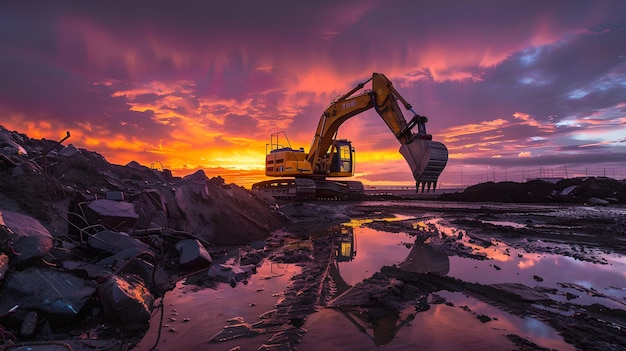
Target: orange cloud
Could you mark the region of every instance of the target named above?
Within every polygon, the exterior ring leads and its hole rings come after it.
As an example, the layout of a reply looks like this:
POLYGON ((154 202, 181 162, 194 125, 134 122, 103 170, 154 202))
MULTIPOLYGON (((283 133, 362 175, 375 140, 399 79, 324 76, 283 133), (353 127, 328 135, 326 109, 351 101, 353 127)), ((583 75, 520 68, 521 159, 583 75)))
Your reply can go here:
POLYGON ((517 264, 520 269, 526 269, 534 267, 536 263, 536 260, 531 259, 527 259, 525 260, 520 260, 517 264))
POLYGON ((448 140, 452 141, 460 137, 464 137, 470 134, 482 133, 497 130, 510 123, 503 119, 499 118, 494 120, 488 121, 484 121, 478 124, 470 124, 460 125, 448 128, 441 134, 446 136, 444 140, 448 141, 448 140))
POLYGON ((538 129, 543 131, 550 132, 554 131, 555 127, 551 124, 546 125, 539 122, 534 119, 534 118, 527 114, 519 112, 513 113, 513 117, 524 122, 521 123, 523 124, 538 128, 538 129))

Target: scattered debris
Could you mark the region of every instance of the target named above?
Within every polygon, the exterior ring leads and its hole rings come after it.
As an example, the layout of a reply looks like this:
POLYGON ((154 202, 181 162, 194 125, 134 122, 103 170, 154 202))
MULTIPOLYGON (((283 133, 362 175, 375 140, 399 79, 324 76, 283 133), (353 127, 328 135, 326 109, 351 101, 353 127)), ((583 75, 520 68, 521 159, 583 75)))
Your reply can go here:
MULTIPOLYGON (((179 276, 190 269, 206 269, 212 266, 212 259, 207 250, 212 245, 234 245, 263 240, 290 220, 275 210, 273 199, 252 192, 235 185, 226 185, 221 177, 208 179, 202 170, 185 177, 175 177, 166 169, 152 169, 133 162, 125 166, 109 164, 101 155, 70 145, 64 148, 62 141, 36 140, 0 126, 0 282, 0 350, 6 341, 36 349, 51 346, 44 343, 82 348, 73 338, 80 337, 80 330, 95 324, 103 327, 88 331, 94 342, 85 347, 111 347, 115 351, 130 347, 146 330, 148 321, 159 299, 172 288, 179 276), (105 345, 106 338, 116 339, 114 343, 105 345)), ((228 267, 236 279, 254 273, 254 265, 228 267)))

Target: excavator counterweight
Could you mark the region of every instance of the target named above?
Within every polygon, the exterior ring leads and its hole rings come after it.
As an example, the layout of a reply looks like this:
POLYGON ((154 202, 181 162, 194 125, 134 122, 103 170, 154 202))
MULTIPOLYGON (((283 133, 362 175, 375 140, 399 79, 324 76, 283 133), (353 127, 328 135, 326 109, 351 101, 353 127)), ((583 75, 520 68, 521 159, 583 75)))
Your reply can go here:
POLYGON ((297 150, 278 144, 278 136, 284 132, 272 134, 272 147, 266 158, 266 175, 272 177, 294 177, 294 180, 269 180, 254 184, 252 189, 268 192, 277 197, 298 199, 315 198, 324 198, 347 199, 364 193, 363 184, 357 181, 345 181, 326 178, 354 177, 354 149, 350 141, 343 139, 337 139, 338 129, 348 119, 370 109, 374 108, 400 143, 400 152, 408 163, 416 183, 416 190, 436 189, 438 179, 448 160, 448 150, 442 142, 432 141, 432 136, 426 132, 427 117, 418 115, 383 74, 373 72, 372 77, 361 83, 347 93, 335 99, 322 114, 308 153, 301 149, 297 150), (414 115, 408 124, 402 113, 398 101, 414 115), (373 88, 357 94, 370 80, 373 88), (417 132, 412 131, 417 126, 417 132))

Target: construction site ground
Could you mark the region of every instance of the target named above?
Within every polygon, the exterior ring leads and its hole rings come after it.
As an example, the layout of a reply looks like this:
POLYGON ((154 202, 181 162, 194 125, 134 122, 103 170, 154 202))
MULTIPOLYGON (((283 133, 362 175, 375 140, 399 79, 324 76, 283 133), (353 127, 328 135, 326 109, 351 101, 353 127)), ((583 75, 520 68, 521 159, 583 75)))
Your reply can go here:
POLYGON ((418 347, 422 350, 625 350, 626 340, 626 223, 626 208, 618 205, 601 207, 576 204, 522 204, 446 202, 431 200, 377 200, 356 202, 283 203, 279 209, 294 222, 256 245, 225 248, 213 253, 217 270, 221 261, 233 265, 257 264, 256 272, 236 282, 216 283, 211 271, 178 284, 177 288, 164 297, 164 316, 154 315, 150 329, 136 349, 146 350, 157 344, 159 350, 206 347, 217 350, 297 349, 364 350, 377 348, 399 350, 418 347))

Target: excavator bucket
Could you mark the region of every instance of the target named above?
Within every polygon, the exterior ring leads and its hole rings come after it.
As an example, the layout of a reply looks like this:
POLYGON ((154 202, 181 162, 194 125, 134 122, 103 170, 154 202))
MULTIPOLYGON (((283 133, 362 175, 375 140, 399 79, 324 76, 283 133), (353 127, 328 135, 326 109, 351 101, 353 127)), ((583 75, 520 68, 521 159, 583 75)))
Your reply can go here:
POLYGON ((421 139, 415 139, 407 144, 403 144, 400 148, 399 152, 404 156, 412 171, 416 184, 416 190, 418 190, 421 184, 423 193, 426 187, 429 192, 432 186, 435 191, 437 184, 438 178, 445 167, 448 159, 448 151, 444 143, 421 139))

